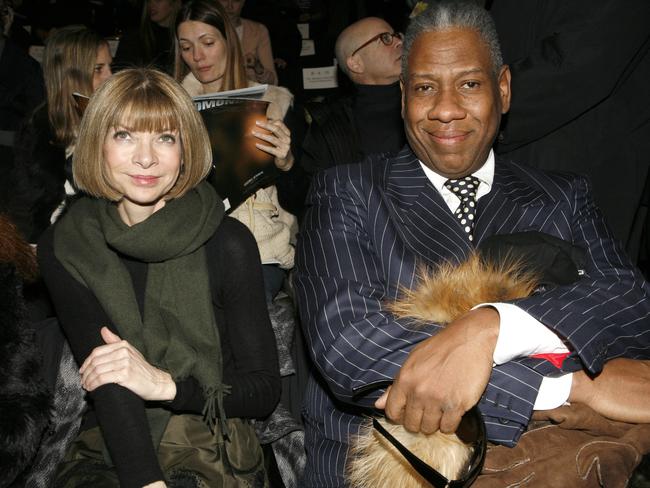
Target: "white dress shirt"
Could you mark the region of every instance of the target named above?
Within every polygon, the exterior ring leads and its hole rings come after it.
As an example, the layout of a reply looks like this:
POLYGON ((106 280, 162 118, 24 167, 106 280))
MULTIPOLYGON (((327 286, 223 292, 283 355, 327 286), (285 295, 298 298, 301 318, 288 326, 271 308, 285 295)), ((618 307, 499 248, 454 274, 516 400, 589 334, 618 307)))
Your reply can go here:
MULTIPOLYGON (((506 303, 484 303, 474 307, 490 306, 497 310, 500 316, 500 327, 493 358, 494 365, 503 364, 513 359, 537 354, 560 353, 567 353, 568 349, 556 334, 527 313, 515 305, 506 303)), ((566 374, 558 377, 544 377, 541 384, 534 406, 534 410, 543 410, 555 408, 565 403, 568 399, 572 383, 572 374, 566 374)), ((420 161, 425 174, 442 197, 453 214, 460 204, 460 200, 454 193, 444 186, 447 178, 436 173, 420 161)), ((491 151, 484 165, 472 175, 481 181, 477 192, 477 200, 488 194, 491 190, 493 181, 495 160, 493 151, 491 151)))

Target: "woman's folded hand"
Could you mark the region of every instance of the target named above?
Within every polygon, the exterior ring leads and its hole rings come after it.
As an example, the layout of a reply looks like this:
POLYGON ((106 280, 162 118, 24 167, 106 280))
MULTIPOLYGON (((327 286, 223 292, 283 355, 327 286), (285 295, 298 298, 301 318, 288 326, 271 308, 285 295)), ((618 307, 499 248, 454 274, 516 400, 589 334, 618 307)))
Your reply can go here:
POLYGON ((176 394, 176 385, 170 374, 151 365, 136 348, 112 332, 106 327, 102 327, 101 334, 106 345, 96 347, 86 359, 80 369, 82 387, 88 391, 92 391, 101 386, 110 383, 118 384, 130 390, 144 400, 153 401, 168 401, 173 400, 176 394))

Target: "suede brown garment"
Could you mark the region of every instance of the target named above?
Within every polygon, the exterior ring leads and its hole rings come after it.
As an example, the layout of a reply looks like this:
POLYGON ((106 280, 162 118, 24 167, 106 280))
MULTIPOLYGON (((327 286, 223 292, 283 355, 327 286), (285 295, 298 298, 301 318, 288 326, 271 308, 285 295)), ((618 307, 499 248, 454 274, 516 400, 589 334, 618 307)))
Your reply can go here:
POLYGON ((543 488, 564 486, 569 487, 593 487, 624 488, 633 471, 645 453, 650 452, 650 424, 628 424, 607 419, 585 405, 575 404, 547 411, 536 412, 527 432, 523 434, 516 447, 490 446, 482 473, 473 486, 477 488, 499 488, 510 487, 543 488))

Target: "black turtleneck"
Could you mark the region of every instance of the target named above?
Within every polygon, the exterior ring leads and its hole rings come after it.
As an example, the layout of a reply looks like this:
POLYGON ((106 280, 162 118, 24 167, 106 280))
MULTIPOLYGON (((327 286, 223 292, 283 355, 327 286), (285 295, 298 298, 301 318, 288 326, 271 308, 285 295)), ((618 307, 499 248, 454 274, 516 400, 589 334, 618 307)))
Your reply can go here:
POLYGON ((388 85, 356 85, 356 92, 353 102, 353 108, 354 122, 357 130, 361 152, 366 156, 376 153, 387 152, 397 152, 405 143, 403 123, 401 116, 401 94, 399 82, 388 85))

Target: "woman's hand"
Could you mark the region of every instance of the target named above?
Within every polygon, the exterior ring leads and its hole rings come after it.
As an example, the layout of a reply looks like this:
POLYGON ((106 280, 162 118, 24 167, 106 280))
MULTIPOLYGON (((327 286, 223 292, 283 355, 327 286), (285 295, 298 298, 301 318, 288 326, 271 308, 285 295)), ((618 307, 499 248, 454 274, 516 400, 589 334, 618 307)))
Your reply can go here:
POLYGON ((86 359, 80 369, 82 387, 88 391, 92 391, 101 386, 110 383, 116 383, 130 390, 144 400, 155 401, 165 401, 174 400, 176 393, 176 386, 170 374, 155 367, 148 363, 139 351, 127 342, 111 332, 107 327, 102 327, 101 334, 106 345, 97 347, 93 351, 86 359))
POLYGON ((289 171, 293 165, 294 159, 290 150, 291 138, 291 132, 281 120, 270 120, 266 122, 260 121, 255 121, 257 126, 268 131, 268 133, 259 130, 253 129, 252 134, 260 139, 269 143, 270 145, 257 142, 256 147, 261 150, 275 156, 275 164, 277 168, 283 171, 289 171))
POLYGON ((163 481, 157 481, 152 483, 143 486, 143 488, 166 488, 167 486, 165 482, 163 481))

